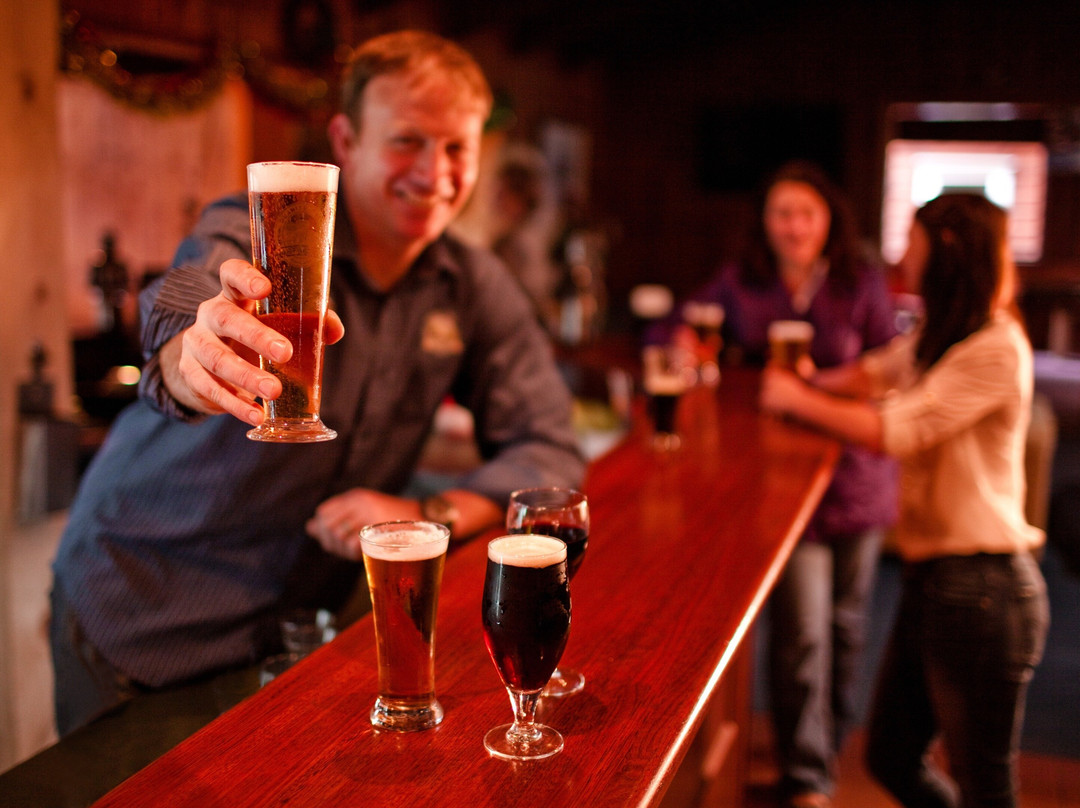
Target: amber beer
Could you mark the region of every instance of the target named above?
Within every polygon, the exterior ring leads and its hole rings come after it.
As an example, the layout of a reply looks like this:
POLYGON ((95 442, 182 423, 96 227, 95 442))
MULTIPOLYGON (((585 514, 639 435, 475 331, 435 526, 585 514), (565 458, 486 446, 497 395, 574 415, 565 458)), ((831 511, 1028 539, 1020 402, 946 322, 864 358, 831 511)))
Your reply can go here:
POLYGON ((795 371, 800 360, 809 356, 815 329, 810 322, 795 320, 784 320, 771 322, 768 328, 769 360, 770 365, 795 371))
POLYGON ((271 294, 256 303, 256 314, 260 320, 286 337, 294 347, 290 361, 281 364, 260 356, 260 366, 282 382, 282 394, 274 400, 264 400, 265 423, 247 433, 250 438, 263 441, 304 442, 330 440, 337 434, 322 423, 320 416, 324 346, 323 328, 329 294, 330 272, 339 167, 320 163, 276 162, 248 165, 248 186, 251 223, 253 262, 272 282, 271 294))
POLYGON ((362 528, 360 536, 373 613, 378 667, 378 694, 370 715, 371 723, 378 728, 402 731, 421 730, 436 726, 443 719, 443 709, 436 698, 434 668, 435 629, 438 599, 450 531, 445 526, 426 522, 389 522, 362 528))
POLYGON ((710 347, 714 347, 718 351, 720 346, 721 330, 726 312, 720 304, 694 301, 689 301, 683 308, 683 321, 692 328, 701 343, 710 347))

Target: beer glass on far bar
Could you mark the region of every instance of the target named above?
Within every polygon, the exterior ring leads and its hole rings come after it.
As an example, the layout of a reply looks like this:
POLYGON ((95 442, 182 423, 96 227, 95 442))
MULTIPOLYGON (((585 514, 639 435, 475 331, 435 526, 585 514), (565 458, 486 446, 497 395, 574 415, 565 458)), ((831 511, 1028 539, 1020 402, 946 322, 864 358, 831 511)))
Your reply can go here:
POLYGON ((337 433, 324 425, 320 417, 324 339, 323 328, 328 300, 339 168, 331 164, 296 162, 251 163, 247 168, 253 264, 272 280, 271 294, 256 303, 256 317, 291 341, 294 353, 288 362, 277 363, 260 356, 261 367, 281 380, 283 391, 277 399, 263 401, 265 421, 246 435, 253 440, 279 442, 313 442, 334 439, 337 433))
POLYGON ((370 715, 371 723, 381 729, 407 731, 428 729, 440 723, 445 714, 435 695, 434 654, 437 606, 450 530, 436 523, 403 521, 376 524, 362 528, 360 536, 373 613, 378 667, 378 694, 370 715))
MULTIPOLYGON (((582 562, 587 548, 590 529, 590 515, 587 497, 579 491, 560 487, 541 487, 515 491, 511 495, 506 516, 506 529, 509 534, 541 534, 558 538, 566 544, 567 568, 568 579, 572 581, 582 562)), ((585 678, 582 672, 558 666, 541 695, 559 697, 574 694, 584 688, 585 678)))
POLYGON ((558 731, 535 721, 537 702, 562 653, 568 638, 571 614, 565 543, 556 538, 539 535, 509 535, 489 541, 482 606, 482 616, 485 644, 508 692, 515 716, 512 724, 499 725, 485 733, 484 745, 492 756, 513 761, 547 758, 563 749, 563 737, 558 731))
POLYGON ((800 359, 809 356, 814 333, 814 326, 809 322, 798 320, 778 320, 770 323, 768 327, 769 357, 769 364, 796 372, 800 359))
POLYGON ((682 310, 683 321, 694 330, 701 347, 701 354, 699 358, 698 374, 701 382, 709 386, 715 386, 720 381, 719 356, 723 344, 721 331, 725 316, 725 309, 718 303, 699 301, 687 301, 682 310))
POLYGON ((648 408, 654 423, 653 447, 660 451, 671 451, 679 448, 681 441, 676 429, 676 417, 680 398, 696 377, 696 371, 679 356, 677 351, 656 346, 649 346, 644 351, 643 385, 648 408))

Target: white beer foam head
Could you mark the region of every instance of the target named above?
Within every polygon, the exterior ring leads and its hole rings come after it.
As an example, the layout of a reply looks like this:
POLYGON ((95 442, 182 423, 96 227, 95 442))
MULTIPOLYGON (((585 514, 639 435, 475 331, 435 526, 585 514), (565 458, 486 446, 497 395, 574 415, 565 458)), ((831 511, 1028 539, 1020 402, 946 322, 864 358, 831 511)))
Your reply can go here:
POLYGON ((535 534, 516 534, 491 540, 488 545, 488 559, 495 563, 513 566, 542 568, 564 561, 566 557, 566 545, 560 540, 553 537, 535 534))
POLYGON ((671 372, 656 372, 645 375, 644 388, 647 393, 653 395, 679 395, 687 389, 687 381, 681 373, 671 372))
POLYGON ((719 327, 724 323, 725 311, 721 304, 695 301, 688 301, 683 308, 683 318, 687 323, 698 324, 708 327, 719 327))
POLYGON ((403 523, 386 523, 365 527, 360 533, 363 553, 369 557, 392 561, 416 561, 429 559, 444 554, 448 548, 449 531, 443 526, 432 523, 403 523))
POLYGON ((298 191, 321 192, 337 192, 339 167, 322 163, 281 161, 256 163, 247 165, 248 190, 252 192, 291 192, 298 191))
POLYGON ((809 322, 797 320, 782 320, 771 322, 768 327, 768 339, 783 341, 789 340, 812 341, 814 333, 814 326, 809 322))

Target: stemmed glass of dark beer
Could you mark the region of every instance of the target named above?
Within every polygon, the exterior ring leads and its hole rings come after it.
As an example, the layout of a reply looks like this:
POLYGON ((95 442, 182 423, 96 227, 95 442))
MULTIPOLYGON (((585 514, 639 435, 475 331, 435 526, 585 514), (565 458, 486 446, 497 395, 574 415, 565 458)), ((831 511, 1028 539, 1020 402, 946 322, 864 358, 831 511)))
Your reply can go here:
MULTIPOLYGON (((540 487, 515 491, 511 494, 506 517, 506 529, 509 534, 539 534, 553 536, 563 541, 567 548, 567 577, 572 580, 580 567, 587 549, 590 526, 590 515, 587 497, 577 490, 559 487, 540 487)), ((584 687, 585 677, 580 671, 557 667, 543 692, 544 696, 559 697, 577 693, 584 687)))
POLYGON ((535 722, 535 713, 540 694, 560 659, 569 634, 571 608, 567 567, 567 546, 562 540, 542 535, 509 535, 489 541, 482 609, 482 619, 486 646, 508 692, 514 712, 514 723, 500 725, 486 732, 484 745, 492 756, 513 761, 540 759, 557 754, 563 747, 563 737, 556 729, 535 722))

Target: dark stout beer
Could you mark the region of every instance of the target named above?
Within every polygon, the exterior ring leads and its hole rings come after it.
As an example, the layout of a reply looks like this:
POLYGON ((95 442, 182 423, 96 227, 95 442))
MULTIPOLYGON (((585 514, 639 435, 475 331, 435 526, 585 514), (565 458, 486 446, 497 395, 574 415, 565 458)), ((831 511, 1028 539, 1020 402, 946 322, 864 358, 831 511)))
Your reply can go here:
POLYGON ((647 374, 644 381, 648 409, 652 416, 656 433, 660 443, 677 443, 676 418, 679 401, 687 386, 687 382, 679 372, 656 372, 647 374))
POLYGON ((589 531, 587 527, 571 524, 555 519, 540 518, 533 520, 529 520, 519 526, 507 529, 510 534, 535 534, 551 536, 562 540, 566 545, 568 578, 572 580, 583 562, 588 544, 589 531))
POLYGON ((556 539, 535 535, 516 535, 494 540, 489 544, 482 608, 482 619, 486 646, 506 686, 516 691, 535 692, 542 689, 555 669, 567 642, 571 615, 565 545, 556 539))

